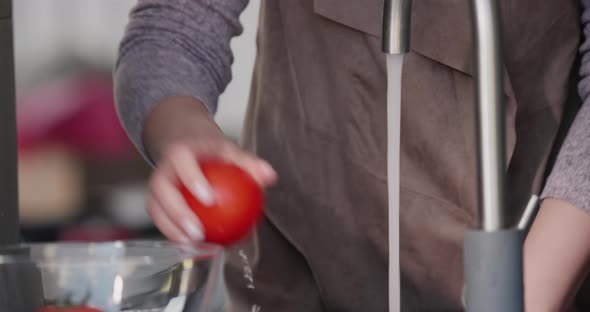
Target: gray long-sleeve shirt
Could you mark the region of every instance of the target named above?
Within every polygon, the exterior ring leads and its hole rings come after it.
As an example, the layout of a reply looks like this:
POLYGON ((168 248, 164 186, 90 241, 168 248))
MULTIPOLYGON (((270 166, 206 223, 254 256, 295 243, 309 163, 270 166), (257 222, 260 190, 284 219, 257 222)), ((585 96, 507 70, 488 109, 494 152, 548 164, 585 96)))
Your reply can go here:
MULTIPOLYGON (((170 96, 190 96, 202 101, 213 115, 216 109, 218 98, 231 79, 232 54, 229 44, 231 38, 241 33, 242 29, 238 19, 249 0, 140 0, 130 14, 130 23, 121 45, 115 75, 117 109, 131 138, 141 152, 146 156, 141 134, 145 118, 158 102, 170 96)), ((584 11, 582 18, 585 40, 580 50, 583 56, 580 73, 582 77, 578 90, 584 102, 568 134, 542 196, 560 198, 568 201, 580 208, 590 211, 590 103, 590 29, 590 0, 582 0, 584 11)))
POLYGON ((233 58, 229 43, 232 37, 239 35, 243 31, 238 17, 247 4, 249 0, 139 0, 137 5, 132 9, 125 35, 121 43, 115 73, 115 94, 118 113, 131 139, 143 155, 147 157, 143 143, 141 134, 145 118, 160 101, 171 96, 190 96, 203 102, 211 114, 215 113, 219 96, 231 80, 231 65, 233 58))
POLYGON ((572 125, 557 158, 555 165, 549 177, 542 195, 543 199, 548 197, 564 199, 570 202, 576 206, 590 212, 590 0, 582 0, 583 12, 582 17, 583 33, 585 38, 580 48, 580 52, 582 56, 580 71, 581 80, 578 86, 579 94, 583 101, 583 104, 572 125))

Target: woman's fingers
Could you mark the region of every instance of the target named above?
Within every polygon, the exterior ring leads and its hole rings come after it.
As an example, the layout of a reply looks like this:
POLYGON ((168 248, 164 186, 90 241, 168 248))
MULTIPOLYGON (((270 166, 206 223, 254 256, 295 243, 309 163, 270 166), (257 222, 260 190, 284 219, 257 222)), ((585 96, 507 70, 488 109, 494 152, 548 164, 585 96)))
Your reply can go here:
POLYGON ((181 229, 192 241, 202 241, 204 238, 203 226, 195 214, 191 211, 179 190, 173 173, 174 169, 170 166, 164 165, 155 171, 150 182, 150 187, 152 196, 162 209, 161 209, 177 228, 181 229))
POLYGON ((214 196, 210 186, 203 174, 198 164, 196 155, 194 154, 192 149, 185 145, 177 145, 170 149, 167 155, 167 159, 169 159, 169 163, 175 172, 175 174, 183 185, 188 188, 198 200, 205 206, 212 206, 214 203, 214 196))
POLYGON ((173 241, 184 242, 190 242, 191 240, 183 231, 176 226, 172 220, 167 216, 162 207, 154 198, 150 196, 148 203, 147 210, 154 223, 161 233, 169 239, 173 241))
POLYGON ((275 183, 277 178, 277 175, 275 171, 269 163, 233 145, 229 145, 223 148, 222 156, 224 160, 231 162, 242 168, 248 173, 263 187, 267 187, 275 183))

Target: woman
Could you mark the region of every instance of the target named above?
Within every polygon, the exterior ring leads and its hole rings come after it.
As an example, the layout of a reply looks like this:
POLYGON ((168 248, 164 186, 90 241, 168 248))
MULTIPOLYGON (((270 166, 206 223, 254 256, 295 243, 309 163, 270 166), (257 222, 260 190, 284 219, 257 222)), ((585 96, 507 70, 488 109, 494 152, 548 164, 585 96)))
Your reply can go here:
MULTIPOLYGON (((388 303, 387 191, 386 184, 386 71, 380 43, 382 0, 310 0, 262 1, 258 39, 258 51, 242 148, 227 140, 212 120, 218 97, 231 78, 229 40, 241 31, 238 18, 247 0, 141 0, 134 9, 121 47, 116 73, 118 111, 130 136, 147 158, 157 164, 151 179, 149 211, 159 229, 172 240, 197 241, 203 238, 198 218, 191 214, 175 186, 177 180, 184 182, 203 203, 212 203, 212 195, 195 161, 204 155, 220 157, 244 167, 264 188, 268 186, 266 214, 255 236, 238 245, 253 257, 256 292, 242 289, 240 256, 230 250, 226 276, 238 311, 246 311, 253 302, 269 311, 387 311, 388 303)), ((469 1, 413 1, 412 52, 405 56, 402 86, 400 244, 402 311, 461 311, 462 263, 462 240, 464 228, 476 226, 475 136, 469 1)), ((509 177, 511 218, 516 220, 531 194, 541 191, 568 94, 569 80, 579 42, 579 13, 576 1, 549 0, 540 7, 535 0, 501 1, 504 33, 509 177)), ((588 106, 579 115, 546 188, 540 215, 526 246, 527 305, 530 311, 556 311, 568 305, 581 277, 587 260, 590 218, 581 210, 589 208, 588 158, 588 128, 588 106), (567 246, 568 253, 553 252, 567 246), (570 265, 566 273, 561 263, 570 265)))

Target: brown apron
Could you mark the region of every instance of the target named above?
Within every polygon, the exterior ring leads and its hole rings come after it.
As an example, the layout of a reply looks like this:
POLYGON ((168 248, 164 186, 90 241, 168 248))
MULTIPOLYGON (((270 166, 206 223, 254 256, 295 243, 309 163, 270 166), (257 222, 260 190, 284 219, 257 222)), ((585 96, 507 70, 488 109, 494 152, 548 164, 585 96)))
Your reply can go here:
MULTIPOLYGON (((280 182, 267 193, 266 217, 255 236, 229 252, 226 272, 235 311, 256 311, 256 304, 264 311, 388 311, 388 247, 386 153, 386 67, 380 44, 382 0, 262 0, 258 40, 258 50, 244 140, 245 146, 271 162, 279 172, 280 182), (247 254, 252 265, 255 289, 245 288, 243 262, 240 249, 247 254)), ((469 0, 414 0, 411 44, 412 52, 405 56, 402 88, 400 244, 402 311, 461 311, 462 237, 466 226, 476 226, 475 124, 469 0)), ((540 192, 549 156, 561 119, 573 62, 576 56, 580 33, 578 1, 546 0, 541 6, 537 0, 501 1, 504 29, 510 206, 513 219, 517 218, 531 194, 540 192)))

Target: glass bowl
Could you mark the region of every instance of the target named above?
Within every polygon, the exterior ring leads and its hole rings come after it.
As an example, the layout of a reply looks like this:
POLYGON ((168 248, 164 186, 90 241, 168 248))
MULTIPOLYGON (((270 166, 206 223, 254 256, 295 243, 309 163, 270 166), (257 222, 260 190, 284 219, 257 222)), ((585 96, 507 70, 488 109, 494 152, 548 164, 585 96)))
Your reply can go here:
POLYGON ((80 311, 123 312, 177 312, 190 311, 210 311, 209 307, 221 282, 223 259, 223 249, 215 245, 200 244, 195 246, 161 241, 115 241, 117 242, 25 244, 0 248, 0 310, 10 312, 80 311), (91 307, 95 309, 79 309, 74 307, 91 307), (67 308, 59 310, 52 307, 67 308))

